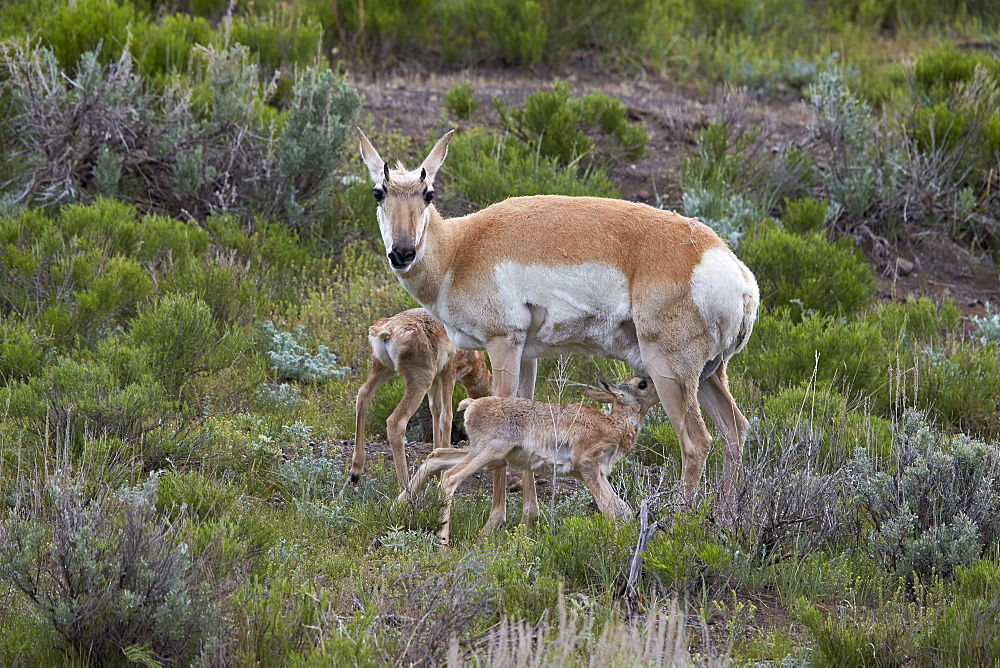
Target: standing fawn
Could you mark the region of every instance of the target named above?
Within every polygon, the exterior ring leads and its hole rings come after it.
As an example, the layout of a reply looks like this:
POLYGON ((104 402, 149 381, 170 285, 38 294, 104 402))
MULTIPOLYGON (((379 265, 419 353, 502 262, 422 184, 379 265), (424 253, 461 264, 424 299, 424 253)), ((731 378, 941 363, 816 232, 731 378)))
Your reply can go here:
POLYGON ((647 378, 631 377, 615 386, 599 381, 603 391, 585 389, 586 394, 594 400, 611 404, 611 414, 607 415, 583 404, 560 405, 538 402, 522 398, 489 397, 462 400, 458 410, 466 410, 465 422, 470 444, 468 449, 435 449, 415 475, 410 486, 399 497, 400 502, 412 498, 436 472, 450 468, 440 479, 445 498, 440 535, 442 543, 448 543, 451 501, 456 489, 465 478, 482 469, 490 470, 507 465, 527 472, 577 478, 582 481, 592 493, 602 513, 614 519, 631 519, 632 511, 613 489, 606 478, 611 470, 635 445, 647 410, 658 402, 655 386, 647 378))
POLYGON ((389 318, 381 319, 369 328, 369 342, 372 351, 370 372, 358 392, 356 404, 356 426, 355 445, 350 470, 350 479, 354 484, 361 478, 365 462, 364 431, 367 411, 374 393, 387 381, 398 374, 403 378, 405 385, 404 396, 387 420, 387 434, 400 487, 405 490, 409 481, 403 437, 409 420, 427 394, 432 420, 433 445, 437 448, 450 447, 452 422, 452 396, 456 380, 464 385, 469 397, 477 398, 489 394, 491 378, 483 353, 478 351, 460 351, 450 342, 443 326, 422 308, 406 310, 389 318))
MULTIPOLYGON (((361 156, 374 183, 377 219, 391 268, 405 290, 445 325, 449 337, 460 349, 486 349, 493 368, 493 394, 504 397, 532 397, 538 358, 577 353, 610 357, 628 362, 638 374, 650 377, 680 442, 682 490, 689 499, 700 483, 711 441, 698 404, 710 415, 724 446, 722 509, 731 508, 748 424, 729 392, 726 373, 727 361, 745 346, 753 327, 760 297, 755 277, 712 229, 694 219, 633 202, 589 197, 537 196, 511 198, 464 217, 444 220, 433 205, 435 178, 444 161, 453 131, 443 135, 417 170, 391 169, 359 129, 361 156)), ((486 531, 504 524, 505 467, 494 472, 494 504, 486 531)), ((525 474, 522 521, 531 524, 538 514, 533 475, 525 474)))

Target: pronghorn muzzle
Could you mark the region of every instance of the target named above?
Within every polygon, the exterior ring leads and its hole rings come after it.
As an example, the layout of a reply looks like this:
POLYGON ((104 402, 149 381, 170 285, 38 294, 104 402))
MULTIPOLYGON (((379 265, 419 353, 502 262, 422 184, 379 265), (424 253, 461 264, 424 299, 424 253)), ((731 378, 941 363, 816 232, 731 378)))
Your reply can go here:
POLYGON ((416 255, 416 249, 412 246, 394 246, 392 250, 388 253, 388 258, 393 269, 401 269, 410 265, 413 261, 416 255))

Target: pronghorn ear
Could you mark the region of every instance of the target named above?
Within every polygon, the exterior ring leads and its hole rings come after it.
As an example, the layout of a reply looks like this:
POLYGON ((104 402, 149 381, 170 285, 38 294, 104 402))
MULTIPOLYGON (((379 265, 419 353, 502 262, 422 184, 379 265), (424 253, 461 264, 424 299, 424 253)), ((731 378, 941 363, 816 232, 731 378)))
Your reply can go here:
POLYGON ((421 169, 426 173, 425 183, 432 185, 437 172, 443 163, 446 157, 448 144, 454 133, 454 130, 450 130, 443 136, 438 141, 427 157, 421 165, 421 169))
POLYGON ((360 150, 361 156, 370 174, 372 181, 377 184, 382 183, 385 171, 387 173, 387 165, 382 159, 367 137, 360 128, 357 128, 360 140, 360 150))
POLYGON ((589 398, 602 403, 613 403, 616 399, 616 395, 613 388, 609 386, 607 382, 602 379, 604 378, 598 378, 598 384, 601 389, 599 390, 595 388, 585 387, 584 392, 589 398))

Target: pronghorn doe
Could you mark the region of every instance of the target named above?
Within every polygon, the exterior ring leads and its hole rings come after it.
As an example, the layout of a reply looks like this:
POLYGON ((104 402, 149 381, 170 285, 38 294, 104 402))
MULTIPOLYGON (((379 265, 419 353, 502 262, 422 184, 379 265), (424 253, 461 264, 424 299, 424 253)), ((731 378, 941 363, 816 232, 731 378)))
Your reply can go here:
MULTIPOLYGON (((731 508, 748 424, 728 390, 726 362, 746 345, 756 317, 760 293, 753 275, 712 229, 694 219, 633 202, 589 197, 537 196, 511 198, 464 217, 445 220, 433 206, 435 178, 446 157, 453 130, 443 136, 416 170, 408 171, 400 165, 392 171, 359 128, 361 156, 373 180, 379 226, 391 268, 405 290, 445 325, 449 337, 460 349, 486 349, 493 368, 494 395, 532 397, 538 358, 573 352, 620 359, 651 379, 680 442, 682 490, 690 498, 701 480, 711 440, 698 404, 709 414, 724 445, 723 509, 731 508)), ((504 493, 505 469, 494 472, 494 505, 486 530, 496 529, 507 519, 498 500, 504 493)), ((533 475, 526 474, 522 522, 532 523, 538 514, 533 475)))
POLYGON ((572 477, 582 481, 592 493, 602 513, 614 519, 631 519, 632 511, 613 489, 606 478, 611 470, 635 446, 645 414, 658 400, 654 384, 647 378, 632 376, 614 387, 599 380, 603 392, 587 388, 584 392, 593 400, 611 404, 610 416, 583 404, 564 405, 543 403, 523 398, 486 397, 479 399, 465 399, 459 405, 459 410, 465 410, 465 424, 471 446, 467 449, 436 448, 416 473, 410 485, 399 497, 400 502, 412 499, 435 473, 450 468, 440 479, 445 501, 441 516, 442 526, 439 534, 443 543, 448 543, 451 500, 457 488, 464 479, 481 469, 489 470, 508 465, 526 472, 572 477))
POLYGON ((400 487, 405 490, 409 481, 404 445, 404 436, 409 420, 427 394, 432 418, 433 445, 437 448, 449 447, 451 442, 452 416, 452 396, 456 380, 464 385, 469 397, 483 397, 490 393, 491 376, 481 351, 459 351, 448 338, 443 325, 422 308, 408 310, 378 321, 370 327, 368 337, 372 352, 370 372, 358 392, 356 403, 355 447, 350 469, 350 478, 353 483, 359 482, 365 463, 364 433, 367 411, 374 393, 386 382, 396 375, 402 376, 405 384, 404 396, 387 420, 387 434, 400 487))

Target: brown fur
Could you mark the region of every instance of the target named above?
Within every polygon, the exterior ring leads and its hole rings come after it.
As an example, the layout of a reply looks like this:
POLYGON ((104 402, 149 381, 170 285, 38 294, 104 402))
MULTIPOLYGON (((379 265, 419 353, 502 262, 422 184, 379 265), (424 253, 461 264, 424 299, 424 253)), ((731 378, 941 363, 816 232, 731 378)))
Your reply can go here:
POLYGON ((613 387, 605 386, 605 392, 587 392, 592 399, 612 404, 611 414, 607 415, 583 404, 561 405, 537 402, 528 399, 490 396, 479 399, 465 399, 458 406, 466 411, 465 423, 471 446, 464 450, 443 449, 434 451, 416 473, 409 488, 400 495, 399 501, 411 499, 439 471, 450 469, 440 479, 447 503, 442 513, 441 540, 448 542, 451 499, 460 483, 478 470, 489 470, 508 465, 541 474, 556 474, 580 479, 590 489, 602 512, 615 519, 629 519, 633 512, 610 486, 606 477, 616 462, 626 455, 637 441, 643 420, 649 408, 658 402, 655 385, 647 378, 632 377, 613 387))
POLYGON ((436 448, 451 446, 452 398, 455 381, 463 383, 469 397, 483 397, 490 393, 491 378, 483 353, 478 351, 458 351, 449 340, 443 326, 422 308, 404 311, 389 318, 382 318, 369 328, 369 339, 372 346, 371 369, 357 396, 355 447, 350 469, 350 480, 356 483, 360 478, 365 464, 364 434, 365 420, 372 397, 380 386, 397 374, 403 377, 405 385, 404 396, 387 421, 387 430, 399 484, 404 490, 409 482, 404 447, 404 436, 407 424, 425 395, 429 396, 432 418, 433 441, 436 448), (395 359, 383 360, 375 353, 376 341, 393 345, 397 353, 395 359))

